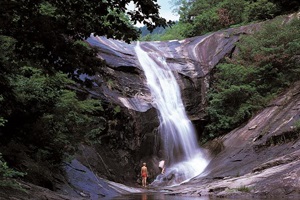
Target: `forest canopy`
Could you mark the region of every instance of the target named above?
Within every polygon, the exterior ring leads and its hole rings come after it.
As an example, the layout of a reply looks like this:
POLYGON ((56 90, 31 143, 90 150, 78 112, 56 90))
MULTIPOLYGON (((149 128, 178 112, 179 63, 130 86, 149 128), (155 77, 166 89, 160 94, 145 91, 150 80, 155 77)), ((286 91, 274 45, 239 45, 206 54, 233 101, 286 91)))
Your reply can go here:
MULTIPOLYGON (((166 28, 169 23, 159 15, 159 7, 156 0, 132 0, 135 4, 135 10, 127 10, 127 6, 130 0, 1 0, 0 5, 0 137, 0 187, 7 183, 3 182, 7 177, 26 175, 26 179, 36 184, 50 188, 48 184, 66 156, 75 152, 79 142, 97 142, 96 137, 108 130, 108 120, 116 120, 121 108, 116 108, 108 103, 87 97, 73 89, 80 85, 88 86, 91 82, 80 80, 80 74, 92 75, 106 63, 96 57, 97 50, 89 46, 85 41, 92 32, 96 35, 116 39, 120 39, 128 42, 138 39, 140 33, 134 24, 138 22, 144 24, 151 30, 160 26, 166 28), (22 172, 11 170, 12 166, 22 172)), ((219 135, 241 123, 241 119, 247 119, 258 107, 263 106, 266 100, 259 97, 266 91, 270 91, 267 81, 262 83, 262 79, 249 79, 253 73, 258 77, 267 74, 275 89, 281 89, 299 76, 299 67, 295 67, 297 61, 292 56, 292 52, 299 47, 299 34, 290 35, 288 30, 295 29, 295 33, 299 33, 299 23, 295 22, 290 26, 277 28, 271 27, 259 35, 247 39, 243 39, 240 45, 242 55, 237 60, 218 66, 216 75, 219 80, 215 82, 210 95, 209 119, 212 123, 207 127, 206 132, 211 138, 219 135), (250 100, 245 96, 236 100, 234 106, 231 110, 221 109, 231 98, 242 91, 244 95, 253 95, 250 100), (262 49, 256 48, 269 42, 268 37, 275 33, 279 36, 270 43, 280 45, 275 53, 269 49, 262 49), (262 61, 278 53, 288 57, 279 57, 269 64, 262 61), (263 59, 255 60, 256 54, 245 47, 249 47, 261 53, 263 59), (233 70, 237 71, 239 75, 238 79, 228 78, 227 74, 232 74, 233 70), (277 63, 285 64, 293 71, 295 76, 291 75, 287 69, 277 63), (242 53, 251 52, 249 59, 242 53), (286 39, 286 44, 279 43, 282 38, 286 39), (223 85, 230 81, 230 89, 223 85), (228 118, 234 113, 237 118, 228 118), (252 60, 258 67, 252 66, 252 60), (255 88, 254 83, 259 85, 255 88)), ((177 39, 199 35, 225 28, 273 18, 278 15, 292 12, 299 9, 299 2, 295 0, 178 0, 174 2, 180 17, 179 22, 167 29, 166 33, 155 38, 160 40, 177 39)))
POLYGON ((217 65, 212 76, 212 80, 210 90, 208 93, 208 99, 209 103, 207 111, 208 119, 204 134, 206 138, 214 138, 227 133, 240 125, 254 116, 256 112, 267 106, 271 100, 295 82, 299 80, 300 74, 299 56, 300 54, 300 20, 296 18, 286 24, 282 23, 283 19, 279 17, 271 23, 265 24, 262 30, 252 35, 243 36, 237 44, 239 51, 238 55, 227 59, 217 65))
POLYGON ((83 94, 79 95, 73 88, 79 84, 89 85, 79 78, 81 74, 93 75, 96 69, 104 65, 103 61, 96 57, 96 51, 85 42, 92 32, 96 35, 115 39, 119 39, 129 42, 138 38, 140 32, 133 25, 138 22, 143 23, 151 30, 158 26, 167 27, 167 21, 159 15, 159 6, 155 0, 133 0, 136 10, 127 10, 127 5, 131 0, 7 0, 1 0, 0 9, 0 114, 0 187, 6 184, 2 181, 8 176, 19 173, 11 171, 9 167, 14 167, 22 171, 27 171, 27 180, 43 186, 52 177, 46 175, 59 169, 60 164, 66 154, 74 152, 78 142, 90 142, 105 130, 108 118, 114 116, 117 111, 95 99, 87 99, 83 94), (34 179, 38 173, 39 180, 34 179))
POLYGON ((295 12, 300 9, 300 2, 297 0, 173 0, 174 12, 179 15, 179 21, 174 26, 167 28, 165 33, 159 34, 149 34, 141 38, 141 40, 165 40, 182 39, 206 34, 207 33, 235 26, 239 26, 254 22, 256 22, 271 19, 279 15, 295 12))

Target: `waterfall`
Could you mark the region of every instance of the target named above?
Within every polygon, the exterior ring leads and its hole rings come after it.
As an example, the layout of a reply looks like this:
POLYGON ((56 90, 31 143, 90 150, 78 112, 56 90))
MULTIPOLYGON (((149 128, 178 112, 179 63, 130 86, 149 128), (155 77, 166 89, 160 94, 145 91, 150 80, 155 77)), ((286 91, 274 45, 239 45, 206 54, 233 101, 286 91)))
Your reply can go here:
POLYGON ((172 71, 170 69, 164 58, 155 52, 151 52, 151 57, 141 48, 140 43, 136 44, 135 49, 138 59, 147 79, 147 84, 151 92, 153 100, 153 106, 157 109, 160 122, 159 131, 160 134, 164 143, 165 161, 166 159, 167 166, 165 175, 158 176, 154 182, 155 184, 159 184, 165 180, 162 176, 170 176, 170 174, 174 175, 172 180, 167 183, 172 185, 180 183, 200 174, 208 164, 208 161, 204 158, 204 154, 198 145, 195 131, 191 122, 188 118, 181 97, 180 89, 172 71), (151 58, 152 56, 155 60, 151 58))

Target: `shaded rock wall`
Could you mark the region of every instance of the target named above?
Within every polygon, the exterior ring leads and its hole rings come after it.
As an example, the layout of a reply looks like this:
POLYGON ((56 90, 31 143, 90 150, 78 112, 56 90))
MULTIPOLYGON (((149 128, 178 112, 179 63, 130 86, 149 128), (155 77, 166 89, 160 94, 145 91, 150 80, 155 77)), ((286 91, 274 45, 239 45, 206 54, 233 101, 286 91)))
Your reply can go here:
MULTIPOLYGON (((147 162, 150 170, 149 182, 150 182, 160 173, 157 164, 161 156, 162 144, 157 128, 159 124, 155 108, 152 105, 152 98, 149 90, 147 87, 145 77, 134 50, 135 43, 128 44, 121 41, 109 40, 103 37, 98 37, 92 36, 87 40, 90 45, 98 47, 99 50, 98 57, 106 61, 107 67, 101 68, 97 74, 93 77, 89 77, 93 82, 93 88, 86 91, 94 98, 98 98, 102 101, 112 105, 121 107, 121 111, 122 119, 129 119, 121 121, 123 122, 121 133, 118 129, 111 127, 107 134, 107 142, 103 142, 100 147, 95 146, 95 157, 91 156, 94 166, 101 175, 111 180, 122 183, 127 181, 133 183, 140 180, 139 174, 140 168, 142 162, 147 162), (127 131, 123 131, 127 126, 131 126, 127 131), (98 158, 100 154, 102 159, 98 158), (119 164, 115 164, 117 160, 119 164), (102 164, 106 162, 106 166, 102 164)), ((181 88, 183 101, 185 105, 189 118, 194 122, 196 129, 200 131, 202 127, 203 119, 205 117, 206 93, 209 86, 210 73, 216 64, 226 56, 230 56, 235 48, 235 44, 238 40, 240 35, 251 33, 261 26, 257 24, 217 32, 201 36, 178 41, 150 42, 141 42, 141 47, 155 60, 164 58, 172 70, 181 88), (158 51, 161 57, 156 57, 158 51)), ((78 159, 85 164, 87 163, 78 154, 78 159)))
MULTIPOLYGON (((102 37, 91 37, 88 41, 90 45, 99 47, 99 52, 98 56, 107 62, 107 68, 99 69, 99 73, 93 78, 95 87, 89 92, 95 94, 102 94, 102 99, 113 104, 122 106, 122 114, 130 119, 134 136, 131 141, 131 148, 120 150, 120 147, 112 147, 116 153, 114 159, 129 165, 122 165, 122 169, 132 165, 130 170, 124 171, 125 177, 114 179, 118 171, 118 165, 110 164, 97 170, 110 179, 120 182, 127 182, 132 176, 136 180, 140 180, 139 173, 141 163, 146 161, 150 170, 150 183, 159 172, 157 165, 160 158, 161 141, 157 132, 158 122, 155 109, 152 105, 152 98, 146 85, 146 81, 134 51, 135 43, 127 44, 120 41, 108 40, 102 37), (105 168, 110 169, 111 177, 105 168)), ((276 166, 281 163, 287 164, 291 159, 285 155, 296 153, 298 146, 291 146, 291 142, 296 142, 299 136, 290 128, 297 118, 299 108, 291 105, 298 105, 297 94, 298 87, 297 83, 290 91, 275 102, 245 126, 230 133, 214 142, 215 146, 211 149, 215 151, 216 155, 204 173, 184 187, 181 193, 198 194, 202 189, 208 194, 218 194, 228 188, 227 181, 219 183, 221 188, 204 187, 194 190, 194 184, 216 183, 216 180, 224 180, 228 178, 247 176, 252 173, 259 173, 270 166, 276 166), (205 175, 205 179, 200 178, 205 175)), ((198 37, 190 38, 180 41, 150 42, 142 42, 141 47, 148 52, 153 59, 160 59, 153 52, 159 52, 173 71, 182 91, 182 97, 189 117, 194 123, 200 135, 204 116, 205 118, 206 95, 209 85, 211 70, 226 56, 230 57, 237 53, 235 46, 241 34, 251 34, 260 28, 260 23, 237 28, 233 28, 198 37)), ((110 155, 101 152, 111 149, 97 149, 102 154, 105 163, 110 163, 110 155)), ((255 192, 263 194, 263 190, 259 190, 258 183, 255 192)), ((242 184, 244 180, 242 177, 238 184, 242 184)), ((129 142, 125 142, 125 146, 130 146, 129 142)), ((245 180, 245 185, 251 184, 245 180)), ((275 179, 269 178, 270 183, 275 179)), ((255 180, 260 179, 258 174, 255 180)), ((280 173, 289 169, 285 168, 280 173)), ((295 170, 291 173, 298 174, 295 170)), ((238 186, 232 184, 232 188, 238 186)), ((298 157, 292 156, 293 159, 298 157)))
MULTIPOLYGON (((230 55, 234 50, 236 42, 241 34, 247 34, 255 31, 260 25, 256 24, 238 28, 225 30, 202 36, 187 39, 179 41, 147 42, 141 42, 141 47, 155 60, 165 58, 169 66, 173 71, 179 83, 182 90, 184 102, 191 118, 199 119, 203 117, 204 112, 195 112, 203 110, 205 103, 205 95, 206 91, 209 86, 209 74, 216 64, 226 55, 230 55), (158 52, 162 58, 157 58, 152 52, 158 52)), ((110 40, 103 37, 92 37, 87 40, 90 44, 99 48, 99 52, 98 56, 106 61, 108 65, 106 69, 101 69, 100 74, 106 73, 105 76, 110 75, 110 80, 118 82, 118 87, 113 87, 105 80, 99 75, 95 77, 97 85, 103 88, 99 91, 103 91, 106 96, 112 98, 116 102, 120 102, 128 108, 143 112, 151 107, 151 97, 146 86, 146 81, 142 70, 135 54, 134 47, 136 43, 128 44, 120 41, 110 40), (142 104, 142 107, 137 106, 136 104, 142 104), (107 91, 104 85, 109 87, 107 91)))
MULTIPOLYGON (((217 139, 206 146, 211 150, 213 159, 204 173, 181 186, 170 188, 161 188, 174 194, 200 196, 236 197, 234 196, 257 197, 272 196, 276 197, 299 196, 300 192, 299 172, 300 164, 300 149, 299 130, 295 129, 295 122, 299 121, 300 115, 300 83, 296 83, 285 93, 275 100, 264 110, 244 125, 225 136, 217 139), (242 192, 247 190, 251 192, 242 192)), ((141 163, 147 161, 150 172, 149 182, 158 174, 157 164, 160 156, 161 143, 157 132, 158 122, 156 111, 152 105, 152 100, 147 87, 144 75, 134 53, 134 43, 130 44, 103 38, 91 37, 88 41, 91 45, 99 47, 99 57, 107 61, 107 67, 99 69, 98 73, 93 77, 87 77, 93 80, 93 89, 79 89, 84 93, 101 100, 106 106, 121 106, 121 111, 115 119, 110 119, 109 126, 100 139, 100 144, 88 146, 81 145, 74 160, 67 164, 69 170, 74 170, 84 174, 88 171, 89 175, 79 179, 80 184, 87 185, 95 179, 85 179, 92 176, 102 177, 122 183, 133 184, 140 180, 139 174, 141 163)), ((258 29, 260 24, 252 25, 229 29, 206 35, 179 41, 153 42, 143 42, 141 46, 151 54, 151 51, 158 51, 165 57, 167 62, 172 69, 181 87, 183 100, 190 118, 200 130, 202 121, 205 114, 204 109, 206 105, 205 95, 209 85, 210 72, 220 60, 235 53, 235 44, 241 34, 249 34, 258 29)), ((57 188, 61 194, 26 183, 21 183, 30 190, 27 194, 14 189, 4 190, 0 189, 0 198, 37 199, 71 199, 89 199, 91 195, 107 195, 96 186, 94 191, 89 193, 90 187, 85 192, 83 187, 77 187, 77 175, 68 175, 65 180, 58 180, 57 188)), ((111 188, 101 181, 104 190, 111 188)), ((121 192, 113 189, 111 193, 121 192)), ((97 180, 95 184, 101 184, 97 180)))

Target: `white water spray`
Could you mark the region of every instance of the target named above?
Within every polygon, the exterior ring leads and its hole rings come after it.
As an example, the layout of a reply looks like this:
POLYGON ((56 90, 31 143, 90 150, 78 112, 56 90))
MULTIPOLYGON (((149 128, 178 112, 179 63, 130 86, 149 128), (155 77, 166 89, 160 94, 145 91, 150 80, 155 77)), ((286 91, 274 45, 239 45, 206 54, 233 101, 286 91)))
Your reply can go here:
MULTIPOLYGON (((139 42, 135 48, 136 53, 141 66, 143 68, 151 94, 153 98, 153 105, 158 111, 160 123, 159 131, 163 138, 164 144, 164 150, 166 153, 166 157, 167 169, 165 175, 166 177, 170 174, 174 175, 171 181, 169 179, 167 184, 178 184, 200 174, 204 170, 208 163, 197 143, 197 140, 194 128, 187 116, 185 110, 181 97, 180 89, 173 74, 164 58, 154 52, 152 56, 155 57, 155 61, 141 48, 139 42)), ((164 180, 162 176, 158 176, 154 183, 155 184, 160 184, 164 180)))

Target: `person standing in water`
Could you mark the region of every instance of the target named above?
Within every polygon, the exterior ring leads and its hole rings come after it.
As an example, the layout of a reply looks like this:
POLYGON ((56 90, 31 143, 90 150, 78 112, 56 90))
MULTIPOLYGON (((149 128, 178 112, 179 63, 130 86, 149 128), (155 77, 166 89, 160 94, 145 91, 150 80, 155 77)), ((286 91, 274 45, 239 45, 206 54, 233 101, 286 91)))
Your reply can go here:
POLYGON ((146 187, 147 181, 148 173, 146 165, 146 163, 143 163, 143 165, 141 169, 142 184, 143 187, 146 187))

